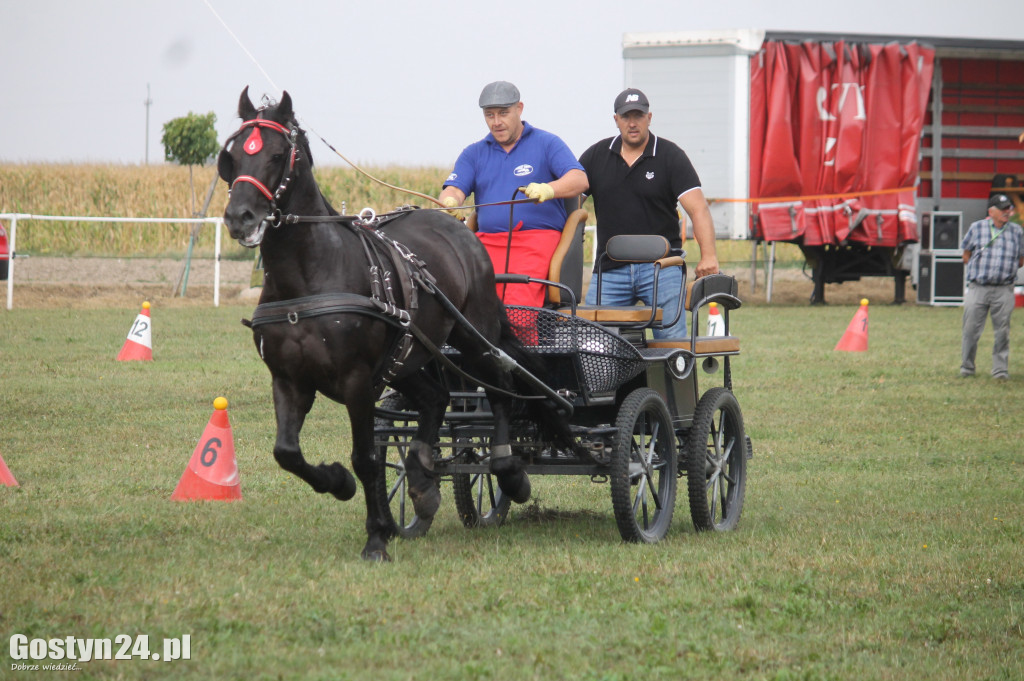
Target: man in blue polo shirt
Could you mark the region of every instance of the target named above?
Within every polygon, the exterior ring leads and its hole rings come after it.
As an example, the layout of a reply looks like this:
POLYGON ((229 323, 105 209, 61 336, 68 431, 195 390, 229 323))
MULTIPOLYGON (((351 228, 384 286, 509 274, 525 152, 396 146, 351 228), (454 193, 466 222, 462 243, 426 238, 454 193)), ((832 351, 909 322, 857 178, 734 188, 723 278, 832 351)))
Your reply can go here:
MULTIPOLYGON (((618 234, 654 234, 664 236, 672 248, 680 249, 685 238, 685 228, 676 209, 677 202, 689 216, 701 256, 695 274, 697 278, 720 271, 715 246, 714 224, 697 174, 684 151, 670 141, 650 133, 651 114, 646 94, 631 87, 617 95, 613 106, 615 123, 621 134, 594 144, 579 158, 587 175, 597 217, 597 253, 603 253, 608 240, 618 234)), ((601 305, 630 306, 641 300, 645 305, 663 308, 663 321, 669 322, 678 315, 678 321, 669 327, 653 331, 656 338, 686 337, 686 312, 678 309, 679 294, 683 283, 680 267, 666 268, 659 276, 657 301, 653 301, 654 264, 610 264, 602 265, 600 300, 601 305)), ((586 296, 586 305, 595 305, 598 301, 597 280, 594 276, 586 296)))
POLYGON ((962 362, 959 374, 964 377, 974 376, 977 346, 988 316, 991 315, 994 337, 991 375, 998 380, 1009 379, 1008 366, 1010 319, 1015 303, 1013 288, 1018 269, 1024 266, 1024 233, 1021 226, 1009 221, 1014 209, 1013 202, 1004 194, 994 194, 988 201, 987 218, 972 223, 961 244, 968 288, 965 296, 962 326, 962 362))
MULTIPOLYGON (((509 272, 547 279, 549 264, 567 217, 563 202, 550 200, 577 196, 587 189, 587 180, 582 167, 566 144, 555 135, 532 126, 521 118, 524 107, 518 90, 512 83, 497 81, 486 86, 480 95, 479 104, 490 132, 485 138, 465 148, 456 161, 453 171, 446 180, 439 198, 449 208, 461 207, 469 194, 474 194, 476 204, 500 202, 524 198, 516 189, 524 187, 524 195, 538 203, 480 207, 477 212, 478 236, 488 251, 497 273, 509 272)), ((498 286, 498 293, 508 305, 543 306, 545 288, 540 284, 498 286)))

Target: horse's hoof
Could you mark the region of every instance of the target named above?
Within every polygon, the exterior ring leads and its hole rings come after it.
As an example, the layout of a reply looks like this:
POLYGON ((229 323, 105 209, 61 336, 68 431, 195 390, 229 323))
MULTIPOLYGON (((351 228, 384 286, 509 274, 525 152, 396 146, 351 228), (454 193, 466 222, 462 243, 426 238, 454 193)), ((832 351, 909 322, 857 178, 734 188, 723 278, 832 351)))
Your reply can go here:
POLYGON ((409 491, 409 495, 412 501, 415 512, 418 517, 426 521, 432 520, 439 508, 441 500, 441 495, 437 484, 433 483, 428 485, 425 489, 417 489, 410 486, 409 491))
POLYGON ((364 549, 361 554, 362 559, 368 562, 381 563, 389 563, 393 560, 385 549, 378 549, 370 551, 364 549))
POLYGON ((344 466, 336 462, 331 464, 332 479, 331 494, 340 500, 345 501, 352 499, 356 493, 357 485, 355 478, 344 466))
POLYGON ((525 503, 531 498, 531 484, 528 476, 524 469, 524 465, 521 459, 514 457, 503 457, 490 460, 489 468, 491 472, 497 479, 499 487, 503 493, 509 497, 514 503, 521 504, 525 503))

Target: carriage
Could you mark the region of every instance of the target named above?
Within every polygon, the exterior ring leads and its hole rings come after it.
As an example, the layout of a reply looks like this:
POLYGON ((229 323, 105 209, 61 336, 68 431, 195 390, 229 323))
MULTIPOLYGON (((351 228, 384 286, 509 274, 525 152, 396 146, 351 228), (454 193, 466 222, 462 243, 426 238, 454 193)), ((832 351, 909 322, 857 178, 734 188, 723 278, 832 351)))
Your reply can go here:
MULTIPOLYGON (((576 445, 567 450, 545 439, 529 419, 512 420, 512 448, 527 460, 529 475, 574 475, 609 484, 616 523, 623 541, 653 543, 665 537, 673 518, 678 481, 685 478, 693 526, 699 531, 727 531, 737 526, 744 500, 747 466, 753 448, 745 431, 740 406, 732 391, 731 358, 739 354, 739 339, 730 333, 729 313, 740 306, 735 278, 716 274, 696 280, 680 294, 685 303, 677 309, 691 317, 689 338, 653 340, 649 330, 661 325, 663 310, 647 308, 577 307, 574 302, 578 293, 562 282, 499 274, 498 281, 520 282, 536 281, 562 290, 556 299, 570 303, 539 308, 509 306, 506 311, 528 351, 540 361, 545 379, 534 386, 540 393, 571 401, 571 428, 576 445), (701 311, 712 302, 722 311, 723 335, 700 336, 701 311)), ((434 450, 434 473, 450 483, 458 515, 466 528, 502 525, 513 503, 487 470, 494 424, 486 394, 458 369, 459 352, 445 346, 445 362, 430 366, 450 388, 450 399, 434 450)), ((375 445, 385 474, 388 508, 402 537, 413 538, 426 534, 431 522, 416 515, 407 495, 404 460, 416 429, 416 415, 398 392, 386 391, 376 409, 375 445)), ((613 237, 604 258, 656 262, 666 255, 667 243, 659 237, 613 237)), ((686 268, 679 256, 673 265, 686 268)))
MULTIPOLYGON (((338 214, 322 195, 312 172, 312 158, 306 133, 297 123, 287 91, 280 103, 254 107, 245 89, 238 102, 242 127, 227 140, 218 158, 218 174, 232 187, 224 218, 231 236, 247 247, 259 247, 264 267, 264 290, 249 325, 257 351, 271 373, 277 433, 272 453, 281 467, 306 481, 315 491, 348 501, 361 481, 366 505, 366 560, 389 561, 388 540, 424 534, 441 505, 440 482, 450 479, 458 512, 467 526, 500 525, 513 504, 530 499, 530 475, 576 475, 610 483, 616 521, 623 540, 654 543, 666 535, 674 512, 678 479, 685 475, 692 519, 699 530, 731 530, 742 510, 750 445, 732 386, 730 360, 739 353, 739 340, 730 334, 730 313, 740 306, 735 279, 722 275, 706 276, 679 290, 678 314, 690 314, 691 338, 656 340, 647 337, 662 323, 663 309, 577 306, 582 276, 581 209, 571 212, 546 285, 550 302, 543 307, 505 307, 495 292, 496 281, 529 283, 521 274, 495 275, 486 251, 471 230, 443 211, 408 207, 379 216, 368 210, 356 216, 338 214), (351 426, 353 474, 339 462, 312 465, 304 458, 299 435, 317 394, 346 405, 351 426), (700 336, 700 311, 713 302, 722 308, 725 336, 700 336)), ((603 258, 685 268, 683 259, 660 237, 629 236, 610 239, 603 258)))

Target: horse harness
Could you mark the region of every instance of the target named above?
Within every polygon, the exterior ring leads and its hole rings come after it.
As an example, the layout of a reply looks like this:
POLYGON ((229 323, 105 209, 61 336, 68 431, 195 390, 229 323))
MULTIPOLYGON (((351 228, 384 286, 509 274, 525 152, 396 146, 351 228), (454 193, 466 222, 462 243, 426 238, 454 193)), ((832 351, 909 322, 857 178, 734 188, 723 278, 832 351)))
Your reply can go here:
POLYGON ((409 213, 408 207, 390 214, 344 222, 358 237, 369 265, 371 296, 349 293, 329 293, 260 304, 256 307, 251 321, 243 320, 243 324, 253 329, 266 324, 281 323, 297 324, 301 319, 343 313, 357 313, 380 319, 399 329, 390 349, 377 373, 381 381, 390 384, 398 375, 412 350, 414 337, 424 341, 429 349, 436 349, 412 320, 412 315, 419 307, 418 299, 420 289, 436 296, 435 278, 426 268, 425 263, 404 245, 390 238, 378 230, 382 225, 409 213), (404 300, 407 304, 403 307, 399 300, 404 300))

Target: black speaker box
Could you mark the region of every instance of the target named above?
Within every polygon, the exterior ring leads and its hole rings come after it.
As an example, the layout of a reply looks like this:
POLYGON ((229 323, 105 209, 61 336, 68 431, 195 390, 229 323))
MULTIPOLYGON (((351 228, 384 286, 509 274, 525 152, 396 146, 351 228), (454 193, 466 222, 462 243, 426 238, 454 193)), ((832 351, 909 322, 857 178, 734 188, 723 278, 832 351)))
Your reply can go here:
POLYGON ((962 212, 950 211, 935 211, 922 214, 921 233, 921 252, 959 252, 964 233, 962 212))
POLYGON ((965 265, 962 260, 962 256, 957 254, 942 254, 931 252, 920 252, 918 266, 917 303, 937 306, 962 306, 965 292, 965 265))

